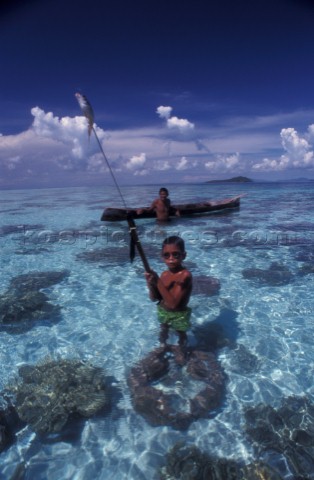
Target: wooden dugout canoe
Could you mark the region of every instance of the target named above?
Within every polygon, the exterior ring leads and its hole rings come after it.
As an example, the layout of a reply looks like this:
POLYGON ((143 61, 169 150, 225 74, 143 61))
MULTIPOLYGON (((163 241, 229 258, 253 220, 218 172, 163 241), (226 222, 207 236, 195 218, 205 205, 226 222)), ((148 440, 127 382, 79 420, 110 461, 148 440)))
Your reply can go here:
MULTIPOLYGON (((238 208, 240 205, 240 198, 245 195, 239 195, 232 198, 228 198, 220 200, 214 200, 196 203, 182 204, 175 204, 171 206, 170 217, 176 215, 176 211, 180 211, 180 216, 188 216, 196 214, 205 214, 222 210, 238 208)), ((101 217, 101 221, 121 221, 126 220, 129 214, 133 219, 150 218, 156 217, 155 211, 149 210, 149 207, 143 207, 141 208, 133 208, 129 209, 121 208, 106 208, 101 217), (141 210, 141 213, 137 213, 137 210, 141 210)))

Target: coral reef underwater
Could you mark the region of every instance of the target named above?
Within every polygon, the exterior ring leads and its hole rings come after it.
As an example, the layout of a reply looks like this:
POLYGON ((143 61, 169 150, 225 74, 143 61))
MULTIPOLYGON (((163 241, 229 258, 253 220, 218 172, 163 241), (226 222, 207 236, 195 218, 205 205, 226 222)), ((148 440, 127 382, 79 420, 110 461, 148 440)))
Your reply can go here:
POLYGON ((163 425, 168 425, 180 430, 187 429, 192 422, 200 418, 209 418, 211 411, 220 406, 225 388, 225 376, 215 356, 212 352, 193 350, 187 351, 185 357, 180 347, 172 345, 156 348, 132 368, 128 377, 128 384, 131 392, 131 396, 134 409, 145 418, 148 423, 154 426, 163 425), (198 383, 198 391, 193 398, 186 397, 175 390, 176 384, 185 382, 187 378, 198 383), (158 388, 162 379, 166 380, 166 389, 158 388), (174 374, 169 380, 169 372, 172 368, 174 374), (184 409, 179 407, 184 402, 188 407, 184 409))
POLYGON ((264 285, 273 286, 280 286, 289 284, 292 280, 293 276, 289 269, 284 265, 280 264, 277 262, 273 262, 268 269, 253 268, 243 269, 242 274, 245 279, 254 280, 258 284, 262 286, 264 285))
POLYGON ((171 448, 166 457, 166 465, 160 469, 156 476, 156 480, 282 480, 282 478, 269 466, 261 462, 258 462, 247 465, 242 465, 235 461, 217 457, 213 457, 200 451, 195 445, 187 445, 183 442, 179 442, 171 448))
POLYGON ((261 404, 251 408, 246 409, 245 413, 246 425, 246 432, 253 441, 256 453, 260 456, 268 452, 273 452, 284 457, 295 479, 314 479, 314 405, 305 397, 299 397, 291 396, 284 399, 280 408, 276 409, 268 405, 261 404))
POLYGON ((32 272, 20 275, 12 279, 6 292, 0 294, 0 329, 10 333, 22 333, 31 329, 39 320, 58 321, 61 315, 61 308, 57 305, 53 305, 46 294, 40 290, 56 284, 68 277, 69 271, 65 270, 59 272, 55 271, 45 272, 32 272))
POLYGON ((80 360, 62 359, 64 360, 49 360, 35 366, 22 366, 19 370, 20 378, 13 384, 7 387, 6 392, 13 396, 12 404, 20 420, 29 425, 37 434, 43 434, 61 431, 70 419, 77 417, 88 418, 102 411, 108 411, 111 406, 111 394, 110 385, 102 369, 80 360))

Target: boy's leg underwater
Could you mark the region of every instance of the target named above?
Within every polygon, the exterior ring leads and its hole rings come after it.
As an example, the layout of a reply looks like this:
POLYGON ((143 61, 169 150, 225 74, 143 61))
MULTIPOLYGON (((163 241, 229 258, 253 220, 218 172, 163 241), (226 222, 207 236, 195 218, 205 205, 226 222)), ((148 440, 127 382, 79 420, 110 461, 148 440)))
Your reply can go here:
POLYGON ((161 344, 165 344, 168 338, 169 332, 169 326, 166 324, 161 324, 160 329, 160 331, 159 340, 161 344))
POLYGON ((185 347, 187 344, 187 335, 185 331, 177 331, 178 337, 179 335, 179 339, 178 343, 180 347, 185 347))

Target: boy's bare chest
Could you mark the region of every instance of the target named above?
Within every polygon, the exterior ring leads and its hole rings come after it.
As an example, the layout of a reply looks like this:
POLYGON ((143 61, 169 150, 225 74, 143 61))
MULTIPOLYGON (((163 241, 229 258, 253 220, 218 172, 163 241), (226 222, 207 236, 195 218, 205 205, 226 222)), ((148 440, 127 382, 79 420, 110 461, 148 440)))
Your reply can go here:
POLYGON ((163 278, 163 282, 166 288, 169 289, 173 288, 175 285, 182 284, 184 280, 184 275, 182 271, 175 273, 174 274, 170 273, 165 274, 163 278))
POLYGON ((168 210, 170 206, 169 202, 166 202, 158 199, 156 202, 156 208, 161 211, 161 210, 166 211, 168 210))

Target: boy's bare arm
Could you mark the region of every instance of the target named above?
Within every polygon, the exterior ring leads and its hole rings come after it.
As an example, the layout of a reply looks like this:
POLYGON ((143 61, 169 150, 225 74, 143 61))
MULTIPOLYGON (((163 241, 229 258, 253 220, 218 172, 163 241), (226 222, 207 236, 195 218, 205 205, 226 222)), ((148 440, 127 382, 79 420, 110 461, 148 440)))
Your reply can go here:
POLYGON ((137 210, 137 214, 142 214, 144 211, 149 212, 147 211, 152 211, 156 209, 156 200, 154 200, 154 201, 151 205, 150 207, 146 207, 138 209, 137 210))
POLYGON ((157 287, 158 277, 157 273, 152 271, 151 273, 145 273, 147 284, 149 291, 149 296, 152 301, 159 301, 163 298, 162 297, 157 287))

